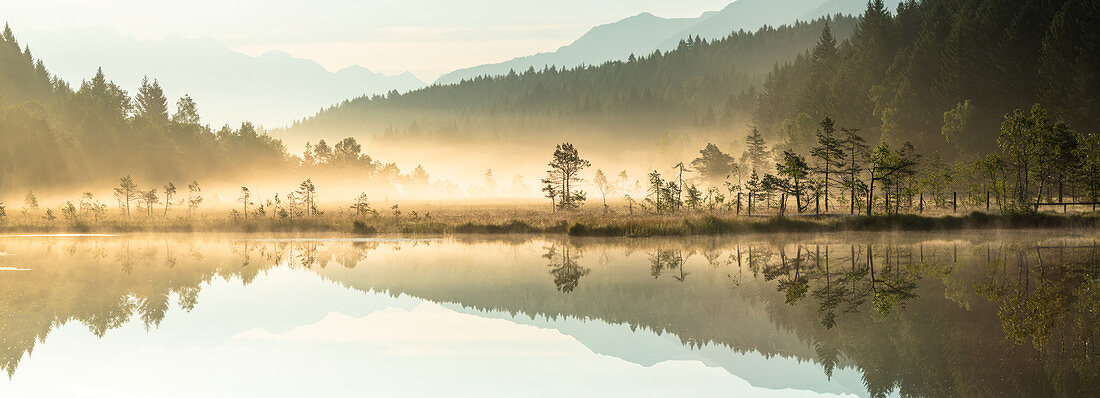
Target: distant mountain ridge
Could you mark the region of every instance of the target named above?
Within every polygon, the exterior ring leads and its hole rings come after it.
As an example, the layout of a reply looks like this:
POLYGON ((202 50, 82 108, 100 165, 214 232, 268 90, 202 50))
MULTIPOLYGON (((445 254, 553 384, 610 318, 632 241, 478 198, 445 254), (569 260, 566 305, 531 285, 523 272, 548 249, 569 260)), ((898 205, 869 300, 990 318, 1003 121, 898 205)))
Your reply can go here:
POLYGON ((609 60, 625 60, 632 54, 642 55, 650 53, 662 41, 696 23, 699 18, 687 18, 669 19, 658 17, 648 12, 644 12, 613 23, 596 26, 574 42, 555 51, 520 57, 504 62, 461 69, 443 75, 434 82, 440 84, 453 84, 465 79, 487 75, 503 75, 514 69, 518 73, 531 68, 541 69, 546 65, 575 66, 583 64, 599 64, 609 60))
POLYGON ((102 67, 105 74, 128 91, 134 92, 145 75, 160 82, 173 107, 176 98, 188 93, 197 102, 205 123, 234 125, 246 120, 269 127, 278 127, 314 113, 323 107, 354 97, 384 93, 393 90, 403 92, 422 87, 424 83, 409 73, 391 76, 376 73, 360 66, 352 66, 332 73, 314 61, 298 58, 283 52, 271 51, 255 57, 233 50, 211 38, 191 39, 172 34, 157 40, 140 40, 131 36, 124 36, 107 27, 88 27, 71 29, 26 31, 23 41, 33 47, 35 56, 42 58, 55 74, 75 86, 94 75, 97 67, 102 67))
POLYGON ((711 11, 694 18, 664 18, 645 12, 612 23, 596 26, 572 43, 555 51, 526 56, 499 63, 482 65, 458 70, 443 75, 436 80, 435 84, 451 84, 481 76, 506 75, 510 70, 519 73, 531 68, 542 69, 547 66, 570 67, 584 64, 597 65, 607 61, 624 61, 632 54, 639 56, 651 53, 656 50, 668 51, 676 48, 682 39, 698 36, 703 39, 711 40, 725 37, 738 30, 754 31, 766 25, 775 26, 792 23, 797 20, 806 21, 837 13, 855 15, 863 11, 867 3, 863 0, 737 0, 718 11, 711 11))

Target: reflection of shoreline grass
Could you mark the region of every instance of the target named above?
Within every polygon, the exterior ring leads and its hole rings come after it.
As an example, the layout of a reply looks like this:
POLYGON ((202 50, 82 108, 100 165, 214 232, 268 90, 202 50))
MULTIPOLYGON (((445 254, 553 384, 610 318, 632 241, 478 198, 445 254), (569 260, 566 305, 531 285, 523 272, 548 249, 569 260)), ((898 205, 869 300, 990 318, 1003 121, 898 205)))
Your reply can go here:
POLYGON ((137 232, 228 232, 251 233, 286 232, 322 232, 367 235, 380 233, 393 234, 496 234, 521 233, 566 234, 577 236, 683 236, 752 233, 828 232, 851 231, 927 231, 973 229, 1073 228, 1094 228, 1100 225, 1100 218, 1095 215, 1012 214, 994 215, 977 212, 960 216, 883 215, 877 216, 736 216, 721 214, 633 215, 586 212, 552 214, 534 211, 489 211, 476 214, 443 212, 431 218, 366 217, 358 220, 340 215, 326 215, 310 218, 278 219, 269 218, 249 219, 209 216, 192 220, 182 218, 168 219, 112 219, 97 223, 85 221, 70 222, 9 219, 0 229, 1 233, 114 233, 137 232))
POLYGON ((1092 228, 1100 225, 1096 216, 1063 216, 1039 214, 993 215, 973 213, 965 216, 950 216, 930 217, 911 215, 855 216, 822 216, 738 218, 727 218, 711 216, 688 217, 659 223, 633 222, 615 222, 600 224, 575 223, 569 229, 568 234, 578 236, 680 236, 752 233, 827 232, 858 231, 925 231, 975 229, 1073 228, 1092 228))

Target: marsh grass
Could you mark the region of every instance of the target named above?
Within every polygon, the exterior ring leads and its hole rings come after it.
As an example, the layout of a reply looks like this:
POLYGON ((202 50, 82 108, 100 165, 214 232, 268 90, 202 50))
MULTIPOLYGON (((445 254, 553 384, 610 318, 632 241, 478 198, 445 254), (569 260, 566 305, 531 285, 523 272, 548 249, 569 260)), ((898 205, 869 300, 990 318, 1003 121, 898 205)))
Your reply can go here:
POLYGON ((5 220, 0 229, 4 233, 78 233, 197 232, 277 233, 318 232, 364 235, 383 234, 565 234, 577 236, 632 237, 714 235, 752 233, 863 231, 927 231, 977 228, 992 229, 1055 228, 1095 228, 1100 218, 1097 214, 1062 215, 1043 213, 989 214, 977 212, 959 216, 880 215, 870 216, 826 215, 799 215, 791 216, 769 215, 741 216, 718 212, 684 212, 670 215, 593 211, 562 212, 552 213, 537 206, 490 206, 437 206, 417 217, 385 215, 357 218, 347 212, 335 211, 308 218, 241 217, 228 212, 207 212, 190 219, 183 217, 125 217, 118 214, 96 222, 87 219, 47 221, 32 215, 16 215, 5 220))

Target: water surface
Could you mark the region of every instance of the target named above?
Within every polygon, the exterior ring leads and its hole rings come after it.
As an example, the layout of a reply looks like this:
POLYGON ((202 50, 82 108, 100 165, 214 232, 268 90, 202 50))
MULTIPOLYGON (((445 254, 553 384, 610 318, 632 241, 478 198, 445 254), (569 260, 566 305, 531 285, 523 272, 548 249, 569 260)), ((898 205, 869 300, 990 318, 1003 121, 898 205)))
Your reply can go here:
POLYGON ((411 239, 354 239, 338 236, 225 235, 0 236, 0 366, 9 376, 0 380, 0 397, 136 396, 179 397, 422 396, 1006 396, 1096 396, 1100 379, 1100 280, 1100 253, 1095 232, 969 232, 942 234, 774 235, 678 239, 572 239, 524 236, 411 239))

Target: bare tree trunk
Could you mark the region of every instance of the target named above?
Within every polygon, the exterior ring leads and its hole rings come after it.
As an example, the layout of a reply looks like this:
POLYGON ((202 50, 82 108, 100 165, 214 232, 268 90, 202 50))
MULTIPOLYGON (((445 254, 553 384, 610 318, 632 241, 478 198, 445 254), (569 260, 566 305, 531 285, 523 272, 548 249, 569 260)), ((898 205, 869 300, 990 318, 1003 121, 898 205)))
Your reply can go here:
POLYGON ((868 192, 867 197, 868 195, 867 202, 867 214, 868 216, 872 215, 873 202, 874 180, 875 182, 874 172, 872 168, 871 174, 868 192))

